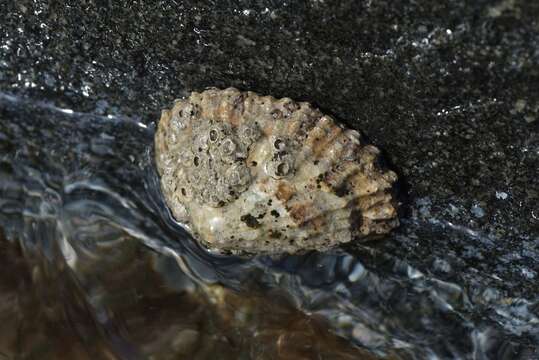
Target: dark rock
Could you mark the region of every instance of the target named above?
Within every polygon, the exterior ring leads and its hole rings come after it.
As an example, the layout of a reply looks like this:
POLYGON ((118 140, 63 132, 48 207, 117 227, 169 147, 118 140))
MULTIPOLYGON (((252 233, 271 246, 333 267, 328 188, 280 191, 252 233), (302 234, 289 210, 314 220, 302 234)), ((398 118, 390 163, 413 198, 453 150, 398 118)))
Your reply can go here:
MULTIPOLYGON (((255 1, 228 2, 228 7, 213 1, 82 1, 5 1, 0 4, 0 92, 53 101, 59 107, 99 114, 123 114, 150 123, 157 119, 159 110, 179 96, 210 86, 230 87, 310 101, 356 128, 361 128, 374 143, 387 151, 388 158, 404 179, 406 212, 401 229, 390 240, 375 244, 376 249, 405 259, 418 269, 454 276, 465 283, 478 278, 512 296, 536 297, 539 292, 539 131, 539 3, 525 0, 494 2, 485 0, 469 2, 320 1, 301 2, 255 1)), ((94 144, 92 151, 102 152, 102 144, 94 144)))

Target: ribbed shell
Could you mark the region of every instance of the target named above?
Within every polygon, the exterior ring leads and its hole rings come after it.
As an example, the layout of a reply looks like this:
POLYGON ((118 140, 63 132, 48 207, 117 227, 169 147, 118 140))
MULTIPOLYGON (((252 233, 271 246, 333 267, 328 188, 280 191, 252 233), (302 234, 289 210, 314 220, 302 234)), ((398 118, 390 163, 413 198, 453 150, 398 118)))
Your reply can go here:
POLYGON ((229 88, 224 90, 209 89, 201 93, 193 92, 187 100, 176 100, 171 110, 163 110, 155 138, 156 160, 164 196, 175 218, 187 224, 195 236, 210 249, 228 252, 268 253, 295 252, 312 249, 325 250, 338 244, 386 233, 398 225, 397 213, 391 190, 397 177, 394 172, 380 167, 379 150, 371 145, 364 144, 358 132, 336 124, 334 120, 305 102, 295 102, 288 98, 277 99, 229 88))

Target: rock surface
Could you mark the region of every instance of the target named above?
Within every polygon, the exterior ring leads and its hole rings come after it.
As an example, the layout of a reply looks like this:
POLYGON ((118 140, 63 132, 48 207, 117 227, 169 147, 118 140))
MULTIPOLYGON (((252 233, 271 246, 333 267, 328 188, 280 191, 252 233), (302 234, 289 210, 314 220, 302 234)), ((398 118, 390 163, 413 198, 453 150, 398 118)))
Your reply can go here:
MULTIPOLYGON (((121 114, 143 119, 148 124, 158 117, 157 111, 174 99, 209 86, 234 87, 312 102, 338 119, 346 119, 350 127, 360 129, 387 153, 403 177, 409 205, 404 224, 392 240, 378 243, 379 252, 403 258, 420 270, 473 287, 476 282, 513 296, 536 297, 539 292, 539 172, 539 3, 525 0, 433 3, 426 0, 410 2, 378 1, 309 1, 300 5, 275 1, 248 1, 225 5, 212 1, 105 2, 89 0, 81 2, 18 1, 0 3, 0 92, 51 100, 61 107, 107 115, 121 114)), ((359 248, 358 253, 372 250, 359 248)))

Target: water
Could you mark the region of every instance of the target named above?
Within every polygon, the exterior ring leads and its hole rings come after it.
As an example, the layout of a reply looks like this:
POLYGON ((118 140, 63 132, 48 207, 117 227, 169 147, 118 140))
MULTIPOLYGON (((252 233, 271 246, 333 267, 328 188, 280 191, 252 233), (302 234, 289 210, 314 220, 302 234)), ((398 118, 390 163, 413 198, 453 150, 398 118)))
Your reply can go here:
MULTIPOLYGON (((376 248, 361 246, 359 254, 344 249, 294 256, 242 258, 209 254, 172 218, 161 197, 153 161, 152 146, 155 124, 146 120, 75 112, 0 92, 0 226, 4 234, 0 253, 5 274, 0 277, 0 317, 5 325, 0 332, 0 358, 25 357, 74 358, 177 358, 284 359, 288 358, 343 359, 388 357, 398 359, 531 359, 538 356, 539 334, 539 299, 512 298, 477 281, 477 286, 465 287, 417 270, 401 259, 380 252, 376 248)), ((404 227, 439 227, 479 243, 489 241, 488 237, 449 223, 404 219, 404 227)), ((448 271, 449 264, 442 260, 432 265, 440 271, 448 271)))

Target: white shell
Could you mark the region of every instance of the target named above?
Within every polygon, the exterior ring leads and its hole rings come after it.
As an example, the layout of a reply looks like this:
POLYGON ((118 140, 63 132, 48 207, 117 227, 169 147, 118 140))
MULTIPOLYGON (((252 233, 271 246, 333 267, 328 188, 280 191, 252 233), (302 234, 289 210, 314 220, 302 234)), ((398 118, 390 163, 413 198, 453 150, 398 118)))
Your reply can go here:
POLYGON ((163 111, 155 138, 156 160, 164 196, 176 220, 187 223, 194 234, 205 246, 222 251, 236 251, 254 253, 291 253, 311 249, 323 250, 356 239, 368 239, 374 235, 386 233, 398 225, 397 213, 391 191, 397 176, 393 171, 382 169, 378 164, 379 151, 375 146, 363 144, 359 132, 337 125, 333 119, 304 102, 298 103, 288 98, 278 99, 230 88, 224 90, 209 89, 201 93, 193 92, 188 99, 176 101, 172 109, 163 111))

